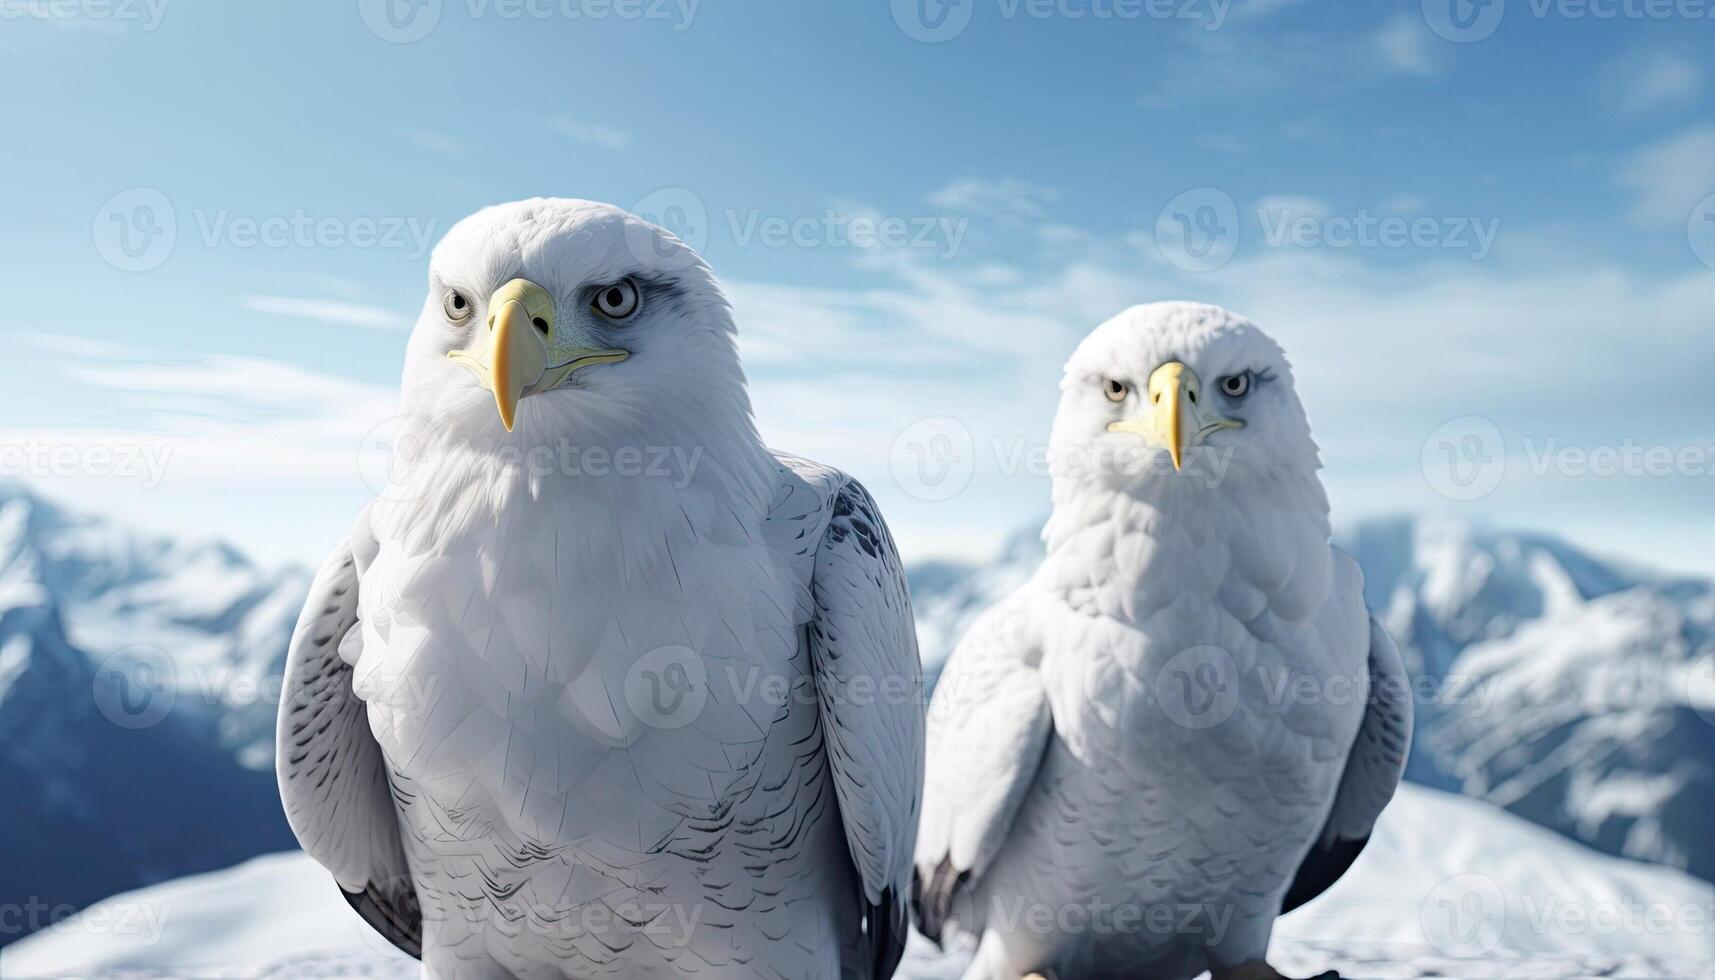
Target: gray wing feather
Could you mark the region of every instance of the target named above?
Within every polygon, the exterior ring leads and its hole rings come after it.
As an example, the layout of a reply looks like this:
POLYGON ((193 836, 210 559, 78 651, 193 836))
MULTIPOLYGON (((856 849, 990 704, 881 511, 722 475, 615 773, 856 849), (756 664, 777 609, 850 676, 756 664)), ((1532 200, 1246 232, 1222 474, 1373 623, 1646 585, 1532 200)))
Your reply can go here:
POLYGON ((287 819, 304 850, 331 872, 353 907, 375 928, 407 953, 420 955, 421 918, 403 850, 385 759, 369 728, 365 706, 352 692, 352 670, 339 651, 357 625, 359 571, 350 540, 335 549, 318 571, 288 648, 278 724, 276 770, 287 819))
POLYGON ((1332 809, 1320 837, 1303 862, 1282 906, 1286 912, 1312 899, 1334 883, 1355 860, 1403 776, 1411 738, 1413 710, 1409 681, 1396 645, 1386 630, 1371 616, 1368 664, 1370 683, 1368 707, 1348 757, 1332 809))
POLYGON ((873 500, 859 483, 833 470, 782 455, 790 486, 776 502, 768 533, 773 544, 793 563, 809 562, 807 638, 822 721, 822 731, 848 847, 866 902, 872 976, 890 977, 903 953, 908 923, 907 893, 923 785, 925 739, 918 651, 903 563, 873 500))
POLYGON ((955 650, 939 682, 931 707, 927 793, 916 855, 915 907, 920 930, 938 942, 948 921, 957 921, 969 932, 982 928, 978 911, 958 908, 960 901, 988 869, 1008 837, 1018 809, 1032 786, 1054 729, 1047 697, 1028 655, 1032 646, 1023 599, 1016 597, 987 612, 955 650))
POLYGON ((1371 616, 1369 657, 1370 693, 1367 712, 1349 756, 1331 815, 1324 831, 1323 843, 1368 837, 1378 816, 1390 801, 1403 775, 1411 739, 1413 708, 1409 683, 1397 646, 1385 629, 1371 616))

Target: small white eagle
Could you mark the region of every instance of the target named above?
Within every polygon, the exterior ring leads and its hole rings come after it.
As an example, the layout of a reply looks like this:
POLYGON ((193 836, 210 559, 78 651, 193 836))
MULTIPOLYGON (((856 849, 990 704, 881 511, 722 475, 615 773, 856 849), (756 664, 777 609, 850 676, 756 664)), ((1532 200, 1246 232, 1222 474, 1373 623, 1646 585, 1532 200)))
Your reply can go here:
POLYGON ((575 200, 537 199, 486 209, 456 225, 433 253, 428 296, 408 345, 402 395, 405 461, 320 570, 289 648, 278 734, 278 778, 289 821, 305 850, 330 871, 358 912, 434 977, 669 977, 886 978, 900 959, 925 759, 919 664, 906 582, 895 548, 870 496, 841 472, 767 450, 755 430, 729 306, 703 260, 671 234, 613 207, 575 200))
POLYGON ((1054 511, 1044 532, 1048 556, 1027 584, 983 615, 950 658, 931 702, 928 786, 916 855, 920 925, 931 938, 958 931, 980 943, 966 980, 1014 980, 1032 973, 1068 980, 1192 977, 1208 969, 1216 980, 1278 977, 1265 959, 1274 920, 1329 886, 1355 858, 1403 773, 1412 707, 1396 647, 1367 613, 1357 563, 1333 547, 1316 447, 1282 350, 1251 323, 1212 306, 1168 302, 1132 308, 1096 329, 1070 357, 1051 441, 1054 511))

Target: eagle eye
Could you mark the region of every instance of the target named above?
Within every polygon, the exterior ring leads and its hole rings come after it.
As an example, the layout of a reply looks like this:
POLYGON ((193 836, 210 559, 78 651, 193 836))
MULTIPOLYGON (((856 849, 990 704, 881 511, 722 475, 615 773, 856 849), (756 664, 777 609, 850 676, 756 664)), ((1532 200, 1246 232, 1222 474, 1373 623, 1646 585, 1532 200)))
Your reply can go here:
POLYGON ((461 324, 468 320, 474 310, 474 306, 466 296, 457 290, 448 289, 443 299, 443 306, 445 314, 450 322, 457 324, 461 324))
POLYGON ((640 291, 634 280, 627 278, 615 283, 598 288, 591 302, 591 308, 598 314, 607 319, 617 321, 628 319, 639 310, 641 297, 640 291))

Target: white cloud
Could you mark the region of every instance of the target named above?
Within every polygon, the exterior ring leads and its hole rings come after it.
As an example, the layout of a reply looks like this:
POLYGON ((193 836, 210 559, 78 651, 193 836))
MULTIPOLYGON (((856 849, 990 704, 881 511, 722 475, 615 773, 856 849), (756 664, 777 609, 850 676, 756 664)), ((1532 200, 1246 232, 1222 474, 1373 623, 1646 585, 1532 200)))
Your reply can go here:
POLYGON ((1259 199, 1252 210, 1256 212, 1266 212, 1272 216, 1308 217, 1320 219, 1331 213, 1331 207, 1326 201, 1305 195, 1287 194, 1275 194, 1259 199))
MULTIPOLYGON (((1252 316, 1287 348, 1322 445, 1340 521, 1383 511, 1446 509, 1420 471, 1424 442, 1443 422, 1469 414, 1494 419, 1513 445, 1525 436, 1583 444, 1628 438, 1670 445, 1715 433, 1715 405, 1698 396, 1715 370, 1715 351, 1697 341, 1715 327, 1715 276, 1642 276, 1559 248, 1513 266, 1456 259, 1397 263, 1349 250, 1244 248, 1227 267, 1207 275, 1181 275, 1163 262, 1143 232, 1118 239, 1084 231, 1087 247, 1047 249, 1020 227, 1015 261, 941 261, 914 252, 855 256, 870 287, 822 288, 745 280, 730 284, 759 424, 769 444, 848 470, 871 487, 908 556, 983 557, 1006 534, 1047 508, 1047 485, 1039 471, 1008 464, 1007 454, 1043 446, 1057 402, 1060 367, 1076 343, 1101 321, 1133 303, 1180 298, 1217 302, 1252 316), (906 434, 925 417, 953 418, 968 431, 976 456, 971 484, 949 501, 919 499, 897 471, 906 434), (1643 386, 1640 398, 1614 388, 1614 365, 1643 386)), ((394 390, 271 360, 223 355, 163 364, 124 350, 42 336, 20 373, 52 375, 52 387, 89 393, 105 407, 90 428, 15 424, 0 428, 0 440, 31 436, 74 444, 120 444, 148 439, 173 447, 165 493, 137 494, 122 507, 151 523, 204 528, 267 551, 313 561, 374 490, 361 479, 359 452, 369 433, 394 412, 394 390)), ((1597 535, 1618 491, 1640 512, 1679 492, 1665 482, 1630 481, 1620 490, 1588 480, 1540 481, 1521 471, 1490 498, 1457 513, 1528 525, 1549 513, 1575 538, 1597 535)), ((108 501, 114 488, 73 481, 66 493, 108 501)))
POLYGON ((581 143, 613 150, 624 150, 632 145, 632 137, 628 132, 602 124, 588 122, 557 114, 520 113, 523 118, 554 133, 581 143))
POLYGON ((1431 39, 1426 25, 1421 17, 1402 14, 1389 21, 1376 32, 1373 39, 1387 67, 1402 73, 1425 75, 1435 73, 1438 69, 1430 55, 1429 43, 1431 39))
POLYGON ((1618 182, 1636 195, 1631 217, 1642 224, 1684 227, 1698 203, 1715 190, 1715 126, 1707 125, 1689 129, 1637 152, 1621 167, 1618 182))
POLYGON ((983 217, 1033 221, 1047 218, 1051 212, 1051 207, 1060 197, 1059 190, 1014 178, 984 178, 967 176, 958 179, 929 195, 928 201, 932 206, 983 217))
POLYGON ((342 301, 262 295, 253 295, 242 298, 243 307, 254 312, 291 317, 365 328, 387 330, 403 329, 409 326, 408 321, 389 310, 373 306, 342 301))
MULTIPOLYGON (((1332 34, 1278 26, 1180 33, 1156 62, 1156 81, 1137 101, 1145 109, 1174 110, 1191 103, 1250 98, 1257 93, 1313 92, 1322 103, 1333 96, 1362 89, 1394 73, 1430 74, 1440 70, 1430 45, 1433 40, 1421 20, 1403 16, 1389 22, 1374 34, 1332 34)), ((1327 127, 1323 119, 1288 120, 1282 125, 1288 138, 1303 138, 1327 127)))
MULTIPOLYGON (((1133 303, 1180 297, 1221 303, 1251 316, 1286 347, 1329 465, 1328 481, 1342 521, 1380 512, 1446 510, 1421 472, 1421 451, 1430 434, 1450 419, 1473 415, 1494 419, 1516 451, 1525 438, 1592 445, 1591 440, 1675 445, 1715 429, 1715 411, 1689 396, 1676 400, 1608 398, 1615 363, 1659 392, 1695 391, 1715 369, 1715 354, 1694 342, 1715 327, 1715 280, 1703 273, 1659 280, 1561 254, 1509 274, 1463 259, 1397 266, 1338 251, 1245 252, 1218 273, 1182 278, 1133 250, 1116 245, 1055 266, 1005 269, 930 262, 895 268, 896 284, 860 293, 770 286, 770 302, 796 311, 797 327, 779 337, 775 364, 795 363, 792 371, 766 372, 752 386, 760 424, 772 443, 847 469, 871 486, 907 553, 983 556, 1003 534, 1046 510, 1046 484, 1039 474, 1005 468, 1005 446, 1042 446, 1057 402, 1059 367, 1078 340, 1104 318, 1133 303), (917 500, 897 478, 897 444, 925 417, 950 417, 970 432, 977 460, 970 488, 948 501, 917 500), (886 367, 844 353, 856 338, 905 357, 886 367), (850 366, 806 379, 809 364, 850 366)), ((1551 503, 1562 532, 1598 541, 1613 537, 1577 515, 1608 513, 1615 489, 1594 480, 1537 478, 1521 467, 1491 499, 1456 510, 1463 515, 1535 527, 1551 503)), ((1630 506, 1647 507, 1680 491, 1645 479, 1623 488, 1630 506)), ((741 334, 755 329, 752 307, 739 303, 741 334)), ((1684 547, 1667 560, 1688 568, 1684 547)))
POLYGON ((1694 102, 1702 88, 1702 70, 1695 62, 1675 52, 1657 49, 1635 49, 1619 56, 1603 67, 1597 78, 1599 97, 1609 111, 1622 115, 1636 115, 1654 110, 1686 106, 1694 102))
POLYGON ((383 466, 375 457, 376 437, 397 413, 396 389, 319 372, 272 359, 221 354, 170 361, 150 361, 160 354, 94 340, 26 344, 19 365, 47 384, 102 407, 78 422, 9 420, 0 426, 0 447, 6 447, 7 476, 22 478, 55 499, 152 529, 226 538, 267 558, 313 562, 340 537, 360 507, 380 489, 383 466))

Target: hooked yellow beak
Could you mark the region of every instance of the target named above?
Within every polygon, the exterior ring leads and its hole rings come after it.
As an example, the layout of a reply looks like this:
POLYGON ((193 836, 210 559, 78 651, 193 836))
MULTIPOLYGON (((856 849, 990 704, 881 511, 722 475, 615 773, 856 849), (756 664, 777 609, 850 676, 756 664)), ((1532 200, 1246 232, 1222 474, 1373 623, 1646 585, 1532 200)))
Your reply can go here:
POLYGON ((576 368, 591 364, 624 361, 630 353, 621 349, 561 348, 557 343, 553 297, 542 287, 521 277, 504 284, 491 297, 482 357, 463 350, 448 351, 448 357, 470 370, 494 396, 500 418, 507 431, 513 430, 518 403, 524 395, 549 390, 564 381, 576 368))
POLYGON ((1181 362, 1169 361, 1152 371, 1146 390, 1149 413, 1146 419, 1128 419, 1112 422, 1107 427, 1109 431, 1135 433, 1167 450, 1176 472, 1181 470, 1185 448, 1199 444, 1208 434, 1221 429, 1243 427, 1242 421, 1214 416, 1205 422, 1200 380, 1195 372, 1181 362))

